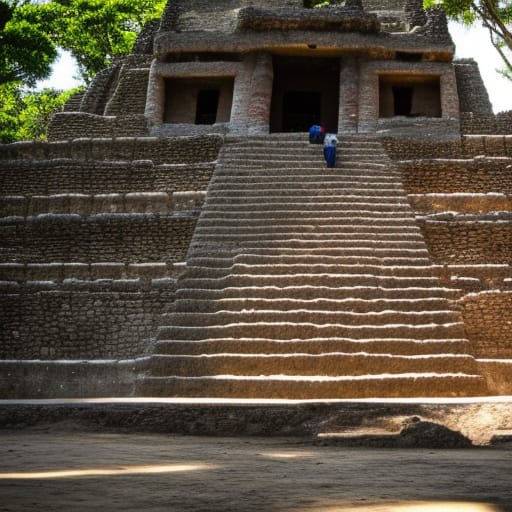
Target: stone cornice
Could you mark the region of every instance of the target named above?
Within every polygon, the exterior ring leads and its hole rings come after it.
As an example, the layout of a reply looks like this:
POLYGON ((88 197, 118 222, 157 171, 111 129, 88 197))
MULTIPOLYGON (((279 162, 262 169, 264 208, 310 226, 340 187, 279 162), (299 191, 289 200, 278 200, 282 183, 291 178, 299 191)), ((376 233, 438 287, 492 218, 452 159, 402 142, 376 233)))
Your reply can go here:
POLYGON ((395 51, 412 52, 421 52, 427 55, 429 60, 451 61, 455 51, 454 43, 435 39, 419 34, 364 34, 351 32, 291 31, 259 31, 246 30, 232 33, 198 31, 192 32, 161 32, 156 36, 154 44, 155 58, 164 59, 166 55, 180 53, 243 53, 265 51, 274 53, 319 56, 340 56, 352 53, 386 56, 395 51))

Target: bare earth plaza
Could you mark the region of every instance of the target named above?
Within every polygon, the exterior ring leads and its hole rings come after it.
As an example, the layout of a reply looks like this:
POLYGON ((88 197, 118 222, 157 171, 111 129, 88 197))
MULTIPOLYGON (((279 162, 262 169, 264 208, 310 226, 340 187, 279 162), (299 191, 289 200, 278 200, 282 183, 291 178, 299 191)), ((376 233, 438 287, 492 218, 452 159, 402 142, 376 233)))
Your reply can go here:
POLYGON ((510 512, 512 506, 512 111, 494 114, 476 62, 457 58, 443 9, 424 9, 421 0, 348 0, 318 9, 303 0, 170 0, 160 21, 146 25, 130 54, 103 71, 52 118, 47 142, 22 142, 0 145, 0 511, 136 510, 306 512, 510 512), (322 145, 309 143, 308 131, 315 124, 338 137, 335 166, 327 169, 322 145))

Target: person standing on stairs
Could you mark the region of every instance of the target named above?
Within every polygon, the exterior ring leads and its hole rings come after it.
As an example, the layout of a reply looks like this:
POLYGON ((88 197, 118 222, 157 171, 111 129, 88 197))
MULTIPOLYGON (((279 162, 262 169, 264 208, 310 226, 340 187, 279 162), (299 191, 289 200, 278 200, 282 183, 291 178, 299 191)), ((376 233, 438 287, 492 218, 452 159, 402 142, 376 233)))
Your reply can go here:
POLYGON ((326 133, 324 140, 324 145, 323 149, 324 151, 324 157, 327 163, 327 168, 334 168, 336 161, 336 147, 338 140, 336 134, 330 133, 326 133))

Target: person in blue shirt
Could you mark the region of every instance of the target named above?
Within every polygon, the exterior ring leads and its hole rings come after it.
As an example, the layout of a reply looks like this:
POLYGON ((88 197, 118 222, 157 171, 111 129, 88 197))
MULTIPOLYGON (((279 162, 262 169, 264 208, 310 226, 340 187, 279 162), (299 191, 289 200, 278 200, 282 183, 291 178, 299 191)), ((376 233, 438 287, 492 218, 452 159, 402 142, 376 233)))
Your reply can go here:
POLYGON ((321 125, 314 125, 310 127, 309 132, 309 142, 312 144, 321 144, 324 142, 325 132, 325 128, 321 125))

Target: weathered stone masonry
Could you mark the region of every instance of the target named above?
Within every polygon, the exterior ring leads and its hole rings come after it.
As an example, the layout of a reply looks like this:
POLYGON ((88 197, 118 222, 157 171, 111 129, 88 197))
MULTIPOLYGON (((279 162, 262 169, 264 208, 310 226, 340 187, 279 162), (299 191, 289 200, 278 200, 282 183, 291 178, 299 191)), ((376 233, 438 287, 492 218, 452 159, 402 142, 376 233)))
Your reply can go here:
POLYGON ((402 183, 428 247, 432 270, 446 287, 458 289, 451 302, 460 313, 471 351, 494 393, 510 393, 512 384, 506 360, 512 357, 511 299, 512 287, 512 135, 512 112, 494 114, 476 63, 470 60, 453 61, 454 48, 442 10, 423 11, 421 0, 354 0, 314 11, 302 0, 275 2, 268 0, 171 0, 161 21, 145 28, 131 54, 97 75, 85 94, 77 95, 51 122, 48 143, 24 142, 0 147, 0 398, 133 395, 138 375, 145 374, 161 317, 172 311, 177 279, 181 275, 197 222, 220 151, 227 141, 243 144, 246 137, 286 131, 303 132, 312 122, 323 122, 343 137, 369 135, 381 141, 402 176, 402 183))

